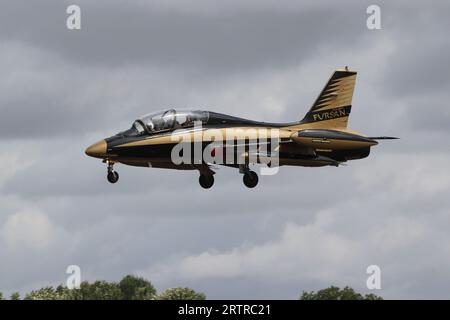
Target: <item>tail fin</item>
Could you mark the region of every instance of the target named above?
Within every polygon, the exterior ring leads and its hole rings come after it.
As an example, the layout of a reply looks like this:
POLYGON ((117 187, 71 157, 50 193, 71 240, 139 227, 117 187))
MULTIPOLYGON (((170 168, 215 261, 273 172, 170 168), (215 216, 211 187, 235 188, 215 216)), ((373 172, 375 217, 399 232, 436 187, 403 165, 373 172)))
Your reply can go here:
POLYGON ((311 123, 314 127, 321 128, 346 128, 351 109, 352 98, 354 89, 357 72, 346 69, 339 69, 334 72, 324 88, 304 118, 300 123, 311 123))

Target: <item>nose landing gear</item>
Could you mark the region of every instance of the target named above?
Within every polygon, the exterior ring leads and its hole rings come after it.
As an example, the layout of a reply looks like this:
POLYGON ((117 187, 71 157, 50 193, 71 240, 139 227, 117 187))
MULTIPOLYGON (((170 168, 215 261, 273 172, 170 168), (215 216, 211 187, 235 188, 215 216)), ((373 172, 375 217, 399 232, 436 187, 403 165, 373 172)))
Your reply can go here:
POLYGON ((109 182, 114 184, 115 183, 119 180, 119 174, 115 171, 109 171, 107 175, 107 179, 109 182))
POLYGON ((109 161, 106 161, 107 165, 108 165, 107 170, 107 179, 109 182, 114 184, 115 183, 119 180, 119 174, 115 171, 114 171, 113 167, 114 163, 109 161))

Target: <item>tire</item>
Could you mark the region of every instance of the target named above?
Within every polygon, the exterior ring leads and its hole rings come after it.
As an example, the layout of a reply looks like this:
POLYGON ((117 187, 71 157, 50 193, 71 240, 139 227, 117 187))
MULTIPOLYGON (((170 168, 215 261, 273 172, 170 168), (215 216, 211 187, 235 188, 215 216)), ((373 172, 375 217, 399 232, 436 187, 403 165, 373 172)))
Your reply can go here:
POLYGON ((257 174, 253 171, 249 171, 244 174, 243 179, 244 185, 249 188, 254 188, 258 183, 259 179, 257 174))
POLYGON ((109 171, 107 175, 107 179, 109 182, 114 184, 115 183, 119 180, 119 175, 118 173, 114 171, 109 171))
POLYGON ((211 175, 200 175, 199 180, 199 184, 200 184, 202 188, 207 189, 211 188, 213 186, 214 182, 214 177, 211 175))

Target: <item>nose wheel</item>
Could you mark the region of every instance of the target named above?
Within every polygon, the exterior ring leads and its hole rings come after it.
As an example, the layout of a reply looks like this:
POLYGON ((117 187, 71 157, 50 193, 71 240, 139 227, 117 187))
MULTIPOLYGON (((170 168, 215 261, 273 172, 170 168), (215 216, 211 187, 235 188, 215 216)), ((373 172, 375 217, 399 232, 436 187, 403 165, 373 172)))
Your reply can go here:
POLYGON ((109 171, 107 175, 107 179, 109 182, 114 184, 115 183, 119 180, 119 174, 115 171, 109 171))
POLYGON ((214 183, 214 176, 212 175, 200 175, 199 179, 199 183, 204 189, 208 189, 212 187, 214 183))
POLYGON ((114 171, 113 167, 114 163, 110 162, 107 162, 108 166, 107 171, 108 169, 107 178, 107 179, 109 182, 114 184, 114 183, 118 182, 119 178, 119 174, 115 171, 114 171))

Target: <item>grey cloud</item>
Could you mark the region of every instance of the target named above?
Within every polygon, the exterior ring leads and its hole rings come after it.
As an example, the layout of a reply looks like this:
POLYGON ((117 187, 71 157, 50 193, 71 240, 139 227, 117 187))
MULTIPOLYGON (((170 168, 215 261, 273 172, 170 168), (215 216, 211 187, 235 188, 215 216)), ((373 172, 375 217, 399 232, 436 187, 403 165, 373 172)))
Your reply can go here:
POLYGON ((446 1, 424 5, 423 1, 381 2, 383 31, 368 31, 365 27, 365 8, 372 3, 347 1, 342 4, 326 1, 305 4, 294 2, 228 2, 217 7, 205 0, 187 7, 175 2, 100 2, 82 1, 83 29, 74 33, 65 29, 65 1, 43 1, 32 7, 24 1, 2 2, 0 10, 1 31, 0 128, 0 234, 12 246, 0 248, 0 291, 9 292, 65 282, 65 266, 75 263, 82 267, 84 279, 117 279, 128 273, 140 273, 155 281, 159 289, 181 285, 205 291, 209 298, 297 298, 301 290, 316 290, 333 284, 352 286, 365 292, 365 267, 378 262, 382 267, 384 289, 379 293, 389 298, 434 297, 447 297, 448 241, 448 151, 441 148, 447 135, 448 65, 443 58, 448 51, 446 1), (200 107, 257 119, 287 121, 301 118, 333 69, 347 64, 359 71, 350 127, 372 135, 398 135, 403 139, 379 144, 368 158, 341 168, 284 168, 275 176, 262 177, 257 190, 246 190, 236 170, 220 169, 213 189, 205 192, 197 184, 198 172, 180 172, 117 166, 122 178, 117 186, 106 183, 104 165, 84 155, 85 146, 129 126, 134 117, 167 106, 200 107), (306 251, 283 255, 276 265, 296 272, 273 272, 276 266, 244 267, 228 279, 200 262, 197 267, 213 275, 206 278, 178 269, 179 263, 203 253, 224 254, 224 263, 233 263, 233 249, 245 260, 251 247, 263 250, 256 258, 273 257, 269 247, 276 244, 283 253, 294 243, 306 251), (18 240, 2 228, 15 218, 18 233, 27 235, 29 223, 35 219, 48 229, 49 245, 36 249, 29 240, 43 235, 39 233, 18 240), (345 263, 338 260, 315 260, 316 253, 327 252, 326 239, 339 239, 348 258, 345 263), (299 230, 313 226, 315 240, 296 241, 299 230), (297 226, 292 235, 295 241, 283 241, 287 225, 297 226), (329 224, 316 224, 318 220, 329 217, 329 224), (39 212, 23 215, 33 208, 39 212), (24 245, 14 248, 15 240, 24 245), (308 247, 317 251, 307 254, 308 247))
MULTIPOLYGON (((65 60, 78 66, 95 65, 104 65, 114 67, 130 64, 144 65, 149 63, 191 70, 206 70, 210 73, 229 74, 264 68, 285 67, 302 60, 314 53, 321 42, 344 45, 352 43, 365 30, 357 25, 364 23, 364 15, 360 15, 360 19, 349 19, 355 10, 306 8, 308 10, 260 10, 233 12, 226 11, 220 14, 199 14, 157 9, 146 5, 126 6, 119 2, 97 3, 87 2, 81 3, 83 20, 82 30, 74 32, 68 31, 65 27, 65 2, 44 1, 36 8, 32 8, 24 1, 2 9, 2 21, 8 27, 3 30, 3 39, 21 39, 37 47, 60 54, 65 60), (312 31, 309 26, 320 21, 321 27, 312 31), (21 12, 22 22, 18 24, 14 12, 21 12)), ((361 11, 365 8, 357 6, 361 11)))

